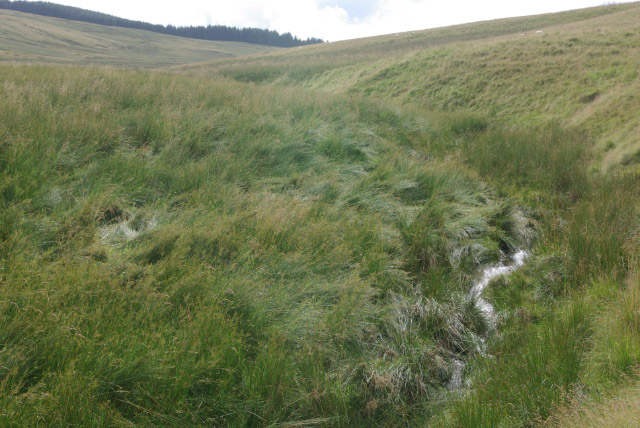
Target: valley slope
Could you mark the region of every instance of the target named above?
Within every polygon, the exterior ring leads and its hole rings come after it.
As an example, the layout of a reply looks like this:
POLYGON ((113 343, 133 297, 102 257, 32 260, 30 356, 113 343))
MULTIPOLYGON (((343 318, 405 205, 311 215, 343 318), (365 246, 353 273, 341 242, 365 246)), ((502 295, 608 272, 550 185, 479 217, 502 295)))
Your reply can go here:
POLYGON ((639 108, 640 30, 640 3, 628 3, 554 14, 476 23, 438 29, 410 32, 310 47, 298 51, 252 58, 250 62, 243 60, 222 61, 206 65, 186 66, 183 71, 195 75, 220 74, 241 81, 268 82, 283 85, 296 85, 332 93, 360 94, 397 105, 434 111, 470 111, 493 117, 505 125, 527 126, 556 121, 588 131, 597 144, 599 164, 605 169, 634 162, 640 149, 640 120, 636 112, 639 108))

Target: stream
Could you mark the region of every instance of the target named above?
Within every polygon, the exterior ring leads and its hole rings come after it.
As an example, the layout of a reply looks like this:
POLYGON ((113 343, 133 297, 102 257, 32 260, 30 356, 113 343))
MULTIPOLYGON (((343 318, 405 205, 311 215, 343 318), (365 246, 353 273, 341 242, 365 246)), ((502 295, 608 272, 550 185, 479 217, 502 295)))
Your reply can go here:
POLYGON ((512 257, 511 263, 506 265, 502 263, 488 267, 483 270, 481 278, 475 282, 470 291, 468 297, 475 300, 477 307, 482 311, 491 324, 495 323, 495 311, 492 305, 483 298, 482 295, 485 289, 491 280, 499 276, 509 274, 524 264, 525 260, 530 255, 524 250, 518 250, 512 257))
MULTIPOLYGON (((493 279, 499 276, 511 273, 524 264, 529 255, 528 251, 520 249, 511 258, 510 263, 506 264, 502 262, 496 265, 486 267, 482 272, 481 276, 473 285, 467 297, 474 300, 476 305, 482 312, 490 324, 495 327, 496 321, 495 309, 489 302, 482 297, 484 290, 493 279)), ((457 359, 453 361, 453 372, 450 380, 448 386, 451 390, 460 388, 463 384, 463 371, 466 364, 462 361, 457 359)))

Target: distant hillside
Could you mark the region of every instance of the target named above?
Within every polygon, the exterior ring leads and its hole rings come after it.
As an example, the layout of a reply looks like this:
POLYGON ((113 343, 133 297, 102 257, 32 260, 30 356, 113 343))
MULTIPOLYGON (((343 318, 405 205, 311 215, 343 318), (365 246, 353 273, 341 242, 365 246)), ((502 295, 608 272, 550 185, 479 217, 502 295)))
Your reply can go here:
POLYGON ((84 64, 107 65, 119 67, 150 68, 189 63, 271 51, 278 48, 239 42, 220 42, 189 39, 159 34, 147 31, 104 26, 81 22, 64 20, 5 10, 0 10, 0 62, 30 62, 68 64, 84 64))
POLYGON ((48 2, 36 2, 0 0, 0 9, 6 9, 45 16, 92 23, 102 25, 136 29, 144 30, 181 37, 217 41, 233 41, 280 47, 291 47, 318 43, 322 43, 322 39, 312 38, 301 40, 288 33, 280 34, 275 31, 256 28, 240 28, 216 25, 216 26, 181 27, 157 25, 139 21, 135 21, 85 9, 61 5, 48 2))
POLYGON ((598 144, 596 149, 604 167, 640 162, 640 118, 636 113, 640 107, 640 87, 638 49, 640 42, 640 3, 635 2, 559 13, 482 22, 333 43, 264 57, 185 66, 189 73, 201 75, 221 74, 241 81, 268 82, 284 85, 297 85, 330 93, 341 92, 372 97, 397 104, 432 110, 465 110, 496 117, 505 124, 534 126, 550 121, 559 121, 589 132, 598 144))

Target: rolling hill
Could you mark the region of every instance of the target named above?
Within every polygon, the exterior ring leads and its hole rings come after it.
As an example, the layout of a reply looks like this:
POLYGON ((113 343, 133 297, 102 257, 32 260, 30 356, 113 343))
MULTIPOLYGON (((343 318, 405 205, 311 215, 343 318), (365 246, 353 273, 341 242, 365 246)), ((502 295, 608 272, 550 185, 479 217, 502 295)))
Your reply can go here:
POLYGON ((637 413, 640 358, 640 179, 637 149, 639 3, 630 3, 541 16, 508 19, 267 52, 245 45, 219 44, 228 55, 255 54, 206 61, 211 43, 10 13, 3 15, 0 101, 0 426, 233 427, 574 427, 587 423, 632 424, 637 413), (143 52, 141 40, 158 49, 143 52))
POLYGON ((429 110, 488 112, 506 125, 537 125, 553 120, 588 131, 598 143, 599 156, 603 169, 637 160, 640 147, 640 119, 635 112, 640 108, 639 43, 640 4, 636 2, 540 16, 516 18, 362 39, 306 48, 297 52, 277 53, 247 61, 235 60, 185 67, 191 75, 221 74, 242 81, 269 82, 282 85, 295 85, 332 93, 361 94, 398 105, 429 110))
POLYGON ((0 10, 0 61, 20 63, 40 63, 98 65, 120 67, 134 67, 151 68, 246 55, 274 50, 277 48, 238 42, 220 42, 195 40, 163 35, 146 31, 119 28, 53 18, 5 10, 0 10))

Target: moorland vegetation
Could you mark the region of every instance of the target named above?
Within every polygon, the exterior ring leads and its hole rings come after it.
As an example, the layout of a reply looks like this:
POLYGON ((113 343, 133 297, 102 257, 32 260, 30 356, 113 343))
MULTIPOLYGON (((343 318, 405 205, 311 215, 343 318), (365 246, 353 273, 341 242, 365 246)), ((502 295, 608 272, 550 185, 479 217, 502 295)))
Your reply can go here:
POLYGON ((640 358, 640 284, 638 250, 640 176, 633 158, 638 140, 616 128, 617 120, 636 130, 632 113, 605 114, 603 109, 617 100, 632 109, 639 76, 632 74, 640 33, 629 17, 640 14, 640 5, 634 3, 545 16, 496 21, 339 43, 149 71, 78 66, 3 64, 0 72, 0 426, 300 426, 569 427, 606 419, 634 423, 640 358), (507 261, 521 248, 531 253, 524 267, 490 282, 484 296, 496 308, 496 320, 489 320, 468 293, 483 267, 507 261), (540 48, 552 49, 576 36, 578 49, 564 49, 532 72, 540 48), (588 87, 575 84, 569 73, 597 73, 588 87), (451 380, 463 361, 463 385, 452 389, 451 380), (546 66, 582 63, 561 75, 546 66), (465 75, 462 57, 478 72, 465 75), (602 45, 618 53, 602 57, 602 45))

